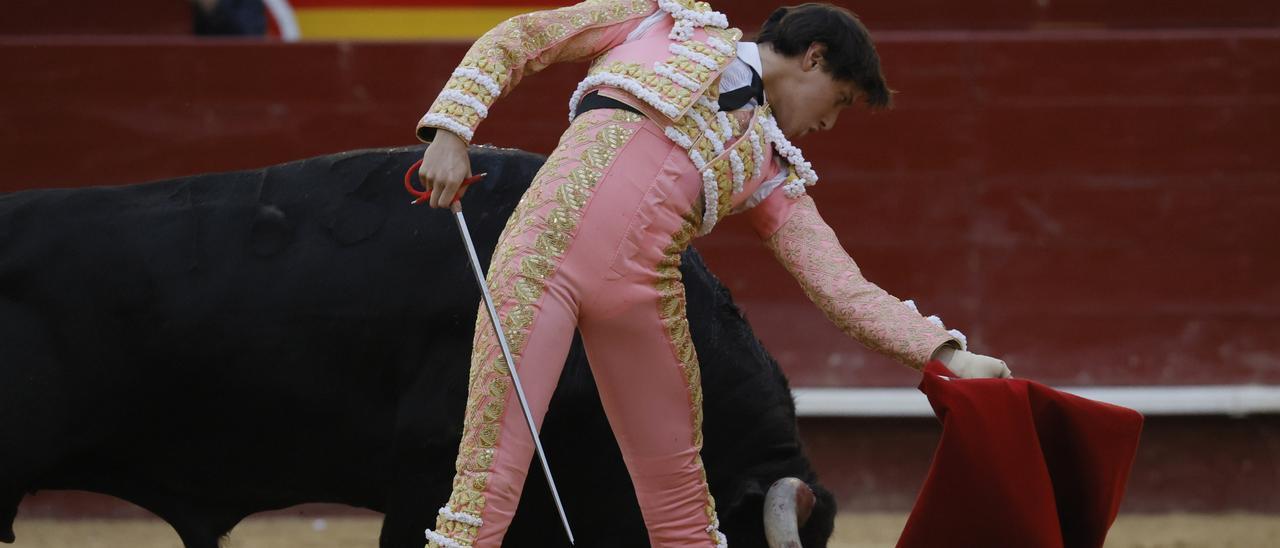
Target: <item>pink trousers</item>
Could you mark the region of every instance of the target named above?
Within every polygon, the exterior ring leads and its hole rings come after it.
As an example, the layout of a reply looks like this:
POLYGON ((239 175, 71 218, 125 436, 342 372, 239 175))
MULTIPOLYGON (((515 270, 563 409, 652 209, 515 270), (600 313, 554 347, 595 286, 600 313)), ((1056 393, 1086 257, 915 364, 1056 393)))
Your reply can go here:
MULTIPOLYGON (((723 542, 700 456, 702 412, 699 368, 685 315, 685 296, 678 265, 699 220, 701 179, 684 151, 665 136, 660 127, 639 115, 617 110, 594 110, 577 117, 536 177, 503 230, 487 276, 535 420, 540 426, 570 347, 575 328, 579 328, 607 416, 635 488, 652 547, 714 547, 723 542)), ((431 546, 499 547, 516 508, 535 449, 483 303, 476 324, 465 421, 451 497, 427 536, 431 546)))

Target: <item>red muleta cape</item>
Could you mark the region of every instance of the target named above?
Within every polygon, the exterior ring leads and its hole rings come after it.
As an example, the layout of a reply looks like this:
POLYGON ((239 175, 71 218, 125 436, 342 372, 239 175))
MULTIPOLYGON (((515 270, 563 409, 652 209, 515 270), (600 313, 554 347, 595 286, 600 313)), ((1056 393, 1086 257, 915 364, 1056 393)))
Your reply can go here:
POLYGON ((958 379, 937 360, 927 365, 919 389, 927 396, 944 429, 928 475, 898 543, 898 548, 1102 548, 1106 533, 1116 517, 1137 448, 1143 420, 1142 415, 1133 410, 1064 393, 1035 382, 1018 379, 958 379))

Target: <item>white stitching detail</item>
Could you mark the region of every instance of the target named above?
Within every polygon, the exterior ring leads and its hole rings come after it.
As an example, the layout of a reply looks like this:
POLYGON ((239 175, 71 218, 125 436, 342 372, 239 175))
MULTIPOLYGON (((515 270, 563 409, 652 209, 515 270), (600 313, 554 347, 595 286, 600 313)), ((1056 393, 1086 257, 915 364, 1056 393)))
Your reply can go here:
POLYGON ((763 169, 764 157, 760 136, 754 127, 748 129, 750 142, 752 147, 753 162, 754 162, 752 178, 760 177, 763 169))
POLYGON ((718 111, 716 114, 717 121, 719 122, 723 141, 729 141, 734 137, 733 132, 733 127, 730 122, 728 114, 722 111, 718 111))
POLYGON ((463 544, 443 535, 428 529, 425 532, 425 536, 429 541, 434 542, 446 548, 469 548, 470 544, 463 544))
POLYGON ((664 132, 671 140, 687 150, 693 146, 692 140, 690 138, 679 131, 672 126, 669 126, 665 128, 664 132))
POLYGON ((439 98, 446 99, 467 107, 472 108, 482 119, 488 117, 488 108, 483 102, 470 95, 455 89, 446 89, 440 93, 439 98))
POLYGON ((694 61, 713 71, 719 69, 719 63, 710 57, 701 53, 694 51, 688 47, 681 44, 671 44, 668 49, 671 53, 685 57, 694 61))
POLYGON ((450 520, 476 527, 480 527, 484 524, 480 517, 464 513, 454 512, 446 505, 439 509, 438 514, 450 520))
POLYGON ((686 113, 686 116, 690 117, 711 143, 717 155, 723 153, 724 149, 724 144, 720 140, 717 133, 713 131, 708 122, 702 115, 695 110, 691 110, 686 113))
POLYGON ((452 73, 452 77, 461 77, 469 79, 479 84, 487 89, 494 99, 501 95, 501 87, 491 77, 475 67, 459 67, 452 73))
POLYGON ((678 2, 674 0, 658 0, 659 7, 663 10, 671 14, 673 18, 679 21, 687 21, 695 26, 711 26, 720 28, 724 28, 728 26, 727 17, 722 13, 710 10, 704 11, 695 10, 686 8, 678 2))
POLYGON ((664 76, 685 88, 694 91, 701 89, 701 85, 697 82, 682 74, 667 64, 659 62, 654 64, 654 71, 660 75, 664 76))
POLYGON ((681 113, 677 107, 663 100, 660 95, 644 87, 642 83, 629 77, 611 73, 602 73, 589 76, 582 81, 572 96, 569 103, 569 120, 573 119, 578 105, 588 89, 597 85, 604 84, 622 89, 637 97, 669 117, 676 118, 681 113))
POLYGON ((733 175, 734 186, 732 191, 736 194, 743 190, 745 179, 745 167, 741 157, 736 149, 730 150, 730 157, 733 175))
POLYGON ((472 139, 474 132, 467 126, 447 115, 439 113, 432 113, 424 116, 420 121, 420 125, 439 127, 454 132, 468 142, 472 139))
POLYGON ((708 234, 717 222, 719 198, 718 185, 714 170, 706 169, 702 173, 704 188, 703 187, 704 199, 704 208, 703 226, 698 230, 701 235, 708 234))
POLYGON ((736 56, 737 52, 736 48, 727 42, 716 37, 713 36, 708 38, 708 44, 721 53, 726 56, 736 56))

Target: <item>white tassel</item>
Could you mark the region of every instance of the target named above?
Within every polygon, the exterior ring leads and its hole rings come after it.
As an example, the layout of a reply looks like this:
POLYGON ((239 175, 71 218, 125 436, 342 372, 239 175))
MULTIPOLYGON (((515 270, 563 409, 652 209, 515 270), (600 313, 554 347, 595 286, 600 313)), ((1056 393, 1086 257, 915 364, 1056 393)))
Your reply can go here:
POLYGON ((785 158, 801 180, 789 182, 783 188, 789 197, 796 198, 804 194, 805 187, 815 185, 818 181, 818 177, 811 164, 805 160, 800 149, 790 143, 777 125, 776 119, 771 114, 762 118, 761 123, 766 135, 766 140, 771 143, 779 153, 785 158))
POLYGON ((918 308, 914 300, 906 300, 901 302, 914 312, 919 313, 918 308))

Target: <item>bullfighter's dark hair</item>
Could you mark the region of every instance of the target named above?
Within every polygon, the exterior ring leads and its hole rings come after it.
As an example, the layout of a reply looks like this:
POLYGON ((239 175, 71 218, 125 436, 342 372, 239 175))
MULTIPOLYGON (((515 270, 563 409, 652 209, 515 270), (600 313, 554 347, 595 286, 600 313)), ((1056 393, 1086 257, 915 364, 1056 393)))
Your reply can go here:
POLYGON ((771 45, 776 52, 788 57, 803 55, 814 42, 826 45, 823 69, 838 80, 854 82, 865 96, 866 103, 873 108, 888 108, 892 103, 891 92, 882 73, 880 59, 867 30, 854 13, 842 7, 824 3, 806 3, 798 6, 781 7, 774 11, 764 23, 755 39, 757 43, 771 45))

